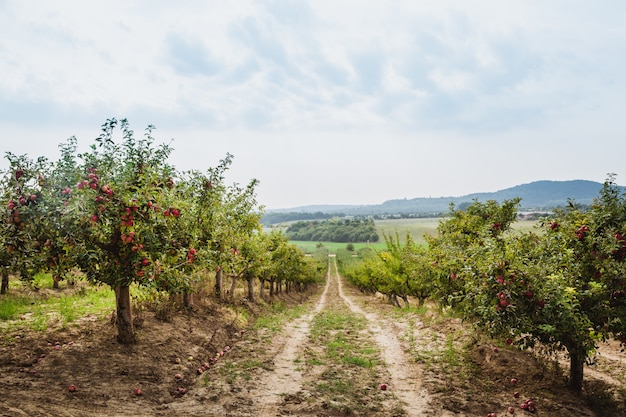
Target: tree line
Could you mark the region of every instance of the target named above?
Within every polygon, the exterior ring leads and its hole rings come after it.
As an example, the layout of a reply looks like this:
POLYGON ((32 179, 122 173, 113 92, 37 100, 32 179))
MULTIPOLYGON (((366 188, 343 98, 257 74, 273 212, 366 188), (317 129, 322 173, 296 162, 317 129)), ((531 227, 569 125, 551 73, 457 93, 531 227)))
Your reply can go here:
POLYGON ((292 224, 286 229, 285 234, 291 239, 297 241, 340 242, 338 243, 377 242, 379 238, 373 219, 357 218, 352 219, 333 219, 325 221, 300 221, 292 224))
POLYGON ((168 162, 172 149, 166 145, 157 145, 153 135, 154 126, 148 126, 142 137, 137 138, 127 120, 108 119, 102 126, 102 132, 86 152, 78 153, 78 141, 74 136, 58 146, 62 156, 56 161, 6 153, 10 166, 2 175, 0 186, 4 219, 0 224, 0 269, 2 273, 1 294, 8 291, 10 275, 15 275, 28 284, 37 272, 50 272, 55 287, 62 280, 85 279, 92 283, 109 285, 115 293, 118 340, 125 344, 136 343, 136 335, 132 320, 130 291, 132 284, 146 287, 157 293, 180 298, 186 307, 192 308, 196 292, 208 284, 209 276, 215 298, 234 300, 236 283, 246 283, 248 300, 255 301, 254 286, 258 284, 260 297, 269 286, 270 296, 278 292, 302 289, 322 278, 324 266, 307 257, 280 232, 263 233, 260 221, 262 210, 256 199, 257 180, 252 180, 246 185, 226 184, 225 176, 234 158, 229 154, 214 167, 201 171, 180 172, 168 162))
POLYGON ((516 232, 511 227, 518 217, 519 199, 506 200, 501 203, 491 200, 483 203, 476 201, 462 210, 452 207, 449 217, 439 223, 437 236, 426 236, 427 246, 416 245, 408 235, 405 245, 396 237, 385 236, 387 249, 376 253, 369 251, 363 253, 363 262, 345 266, 345 274, 349 280, 363 291, 384 293, 397 305, 401 299, 407 305, 411 296, 421 301, 431 299, 448 308, 454 309, 498 340, 525 349, 539 346, 551 352, 566 351, 570 359, 570 386, 579 394, 582 388, 584 364, 592 356, 600 341, 614 338, 626 346, 626 196, 610 175, 593 204, 583 208, 572 202, 566 207, 559 208, 541 220, 536 231, 516 232))

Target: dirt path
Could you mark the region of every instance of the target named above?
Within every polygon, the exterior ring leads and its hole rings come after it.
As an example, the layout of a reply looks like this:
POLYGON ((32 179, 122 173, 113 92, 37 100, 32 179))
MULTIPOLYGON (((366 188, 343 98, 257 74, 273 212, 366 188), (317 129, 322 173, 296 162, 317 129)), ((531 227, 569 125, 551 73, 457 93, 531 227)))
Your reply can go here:
POLYGON ((311 322, 314 316, 324 309, 326 305, 327 295, 331 282, 329 269, 325 286, 321 296, 316 304, 313 312, 290 323, 284 328, 284 333, 287 337, 283 347, 274 360, 275 368, 274 372, 266 374, 259 384, 260 388, 251 394, 259 399, 258 417, 270 417, 278 415, 279 406, 283 401, 283 397, 295 395, 301 390, 302 380, 302 369, 295 364, 297 359, 309 334, 311 322), (277 392, 276 387, 280 387, 277 392))
MULTIPOLYGON (((368 322, 368 326, 382 352, 383 357, 390 374, 389 385, 404 404, 407 416, 426 416, 430 399, 428 392, 422 387, 421 378, 421 371, 405 353, 393 323, 387 318, 383 318, 378 314, 364 311, 345 294, 343 290, 342 280, 338 273, 336 262, 333 258, 333 265, 338 286, 339 296, 348 306, 352 312, 365 316, 368 322), (384 331, 379 324, 384 322, 384 331)), ((440 414, 444 416, 454 414, 440 414)))
MULTIPOLYGON (((387 384, 388 390, 380 400, 380 411, 372 410, 362 413, 369 415, 386 415, 427 416, 432 411, 429 407, 429 395, 422 386, 420 370, 405 353, 399 339, 398 328, 388 319, 382 318, 375 313, 365 311, 349 296, 344 292, 342 280, 337 271, 336 259, 332 256, 329 261, 326 285, 312 312, 288 324, 283 332, 285 339, 274 360, 274 371, 266 373, 258 380, 258 388, 251 390, 251 395, 258 400, 258 415, 262 417, 270 417, 297 412, 301 415, 316 415, 315 410, 326 406, 332 399, 323 397, 312 388, 318 384, 320 376, 329 372, 329 366, 303 366, 300 358, 307 357, 307 350, 320 351, 325 348, 311 334, 312 323, 315 318, 332 310, 337 311, 346 307, 349 314, 365 318, 365 328, 361 336, 372 339, 377 350, 381 366, 378 372, 379 378, 387 384), (388 407, 394 410, 392 415, 388 407), (295 404, 289 404, 295 400, 295 404)), ((377 382, 372 382, 369 388, 370 392, 379 389, 377 382)), ((350 372, 339 368, 339 372, 350 372)))

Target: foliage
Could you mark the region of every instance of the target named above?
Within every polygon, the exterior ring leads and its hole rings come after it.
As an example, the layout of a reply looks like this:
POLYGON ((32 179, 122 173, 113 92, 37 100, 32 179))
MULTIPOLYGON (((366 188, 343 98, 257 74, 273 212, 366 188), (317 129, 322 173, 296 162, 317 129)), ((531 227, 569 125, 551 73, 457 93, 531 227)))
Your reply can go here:
MULTIPOLYGON (((44 224, 41 220, 48 210, 43 197, 42 187, 45 180, 43 176, 49 166, 48 161, 44 158, 33 160, 26 155, 18 156, 7 152, 6 157, 10 164, 9 169, 4 173, 1 185, 2 193, 2 204, 5 208, 5 215, 3 220, 0 224, 0 266, 3 270, 3 278, 7 277, 7 272, 18 272, 22 280, 30 281, 40 267, 38 254, 41 250, 41 243, 37 238, 42 232, 44 224)), ((2 293, 7 291, 7 282, 3 279, 2 293)))
POLYGON ((205 285, 210 272, 218 271, 215 279, 223 270, 232 278, 230 294, 234 301, 235 285, 241 278, 247 282, 249 298, 253 299, 252 283, 257 279, 302 288, 308 284, 319 281, 321 276, 319 262, 304 257, 304 253, 280 234, 263 235, 260 222, 262 211, 256 200, 257 181, 253 180, 245 186, 225 184, 225 174, 233 160, 229 153, 219 164, 203 173, 198 170, 179 174, 168 161, 172 149, 166 145, 157 145, 152 135, 154 127, 148 126, 143 137, 137 138, 126 120, 109 119, 102 126, 102 132, 86 152, 79 153, 76 138, 72 137, 60 146, 61 158, 51 165, 44 157, 33 161, 26 156, 7 155, 10 165, 0 184, 6 217, 0 228, 0 265, 2 269, 2 292, 8 290, 8 275, 18 273, 26 281, 39 271, 48 270, 54 278, 54 284, 77 268, 90 283, 109 285, 115 292, 118 340, 123 343, 135 343, 136 337, 132 321, 130 287, 155 296, 182 294, 186 306, 191 307, 191 295, 201 286, 205 285))
POLYGON ((573 204, 564 209, 556 210, 554 216, 543 223, 545 232, 535 233, 509 234, 510 224, 515 218, 517 201, 506 201, 500 205, 496 203, 476 203, 468 207, 466 211, 453 211, 452 217, 441 225, 438 237, 429 239, 430 251, 438 278, 438 293, 444 302, 462 311, 466 317, 476 318, 478 324, 492 335, 524 347, 533 347, 540 343, 543 348, 551 351, 566 350, 571 360, 570 384, 576 391, 581 389, 584 362, 595 350, 597 342, 612 335, 624 341, 626 319, 623 254, 626 250, 622 235, 626 227, 626 200, 621 196, 613 181, 609 179, 590 210, 582 211, 573 204))
POLYGON ((349 269, 345 273, 349 281, 365 292, 379 292, 386 295, 397 304, 396 296, 402 298, 408 308, 408 296, 416 297, 421 304, 430 294, 432 290, 432 281, 429 268, 425 267, 426 257, 426 249, 422 246, 415 244, 410 235, 406 237, 404 245, 400 241, 398 234, 394 237, 385 235, 386 249, 373 255, 367 256, 363 262, 349 269))
POLYGON ((294 240, 311 241, 348 242, 377 242, 379 239, 374 223, 372 219, 334 219, 326 221, 301 221, 291 224, 286 231, 286 235, 294 240))

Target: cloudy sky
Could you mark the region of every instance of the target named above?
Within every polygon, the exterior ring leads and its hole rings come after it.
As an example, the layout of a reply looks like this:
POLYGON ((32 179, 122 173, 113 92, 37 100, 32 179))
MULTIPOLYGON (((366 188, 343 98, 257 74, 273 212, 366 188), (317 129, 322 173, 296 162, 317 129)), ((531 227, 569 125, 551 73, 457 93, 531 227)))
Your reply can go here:
POLYGON ((173 144, 172 161, 180 171, 214 166, 228 152, 235 156, 228 180, 244 184, 253 178, 259 179, 258 200, 269 209, 315 204, 376 204, 395 198, 453 196, 497 190, 537 180, 606 179, 608 173, 616 173, 618 183, 626 184, 626 1, 541 0, 511 1, 337 0, 214 1, 204 0, 70 1, 0 0, 0 151, 58 158, 58 144, 75 135, 83 147, 91 145, 106 118, 127 118, 137 133, 152 123, 158 141, 173 144))

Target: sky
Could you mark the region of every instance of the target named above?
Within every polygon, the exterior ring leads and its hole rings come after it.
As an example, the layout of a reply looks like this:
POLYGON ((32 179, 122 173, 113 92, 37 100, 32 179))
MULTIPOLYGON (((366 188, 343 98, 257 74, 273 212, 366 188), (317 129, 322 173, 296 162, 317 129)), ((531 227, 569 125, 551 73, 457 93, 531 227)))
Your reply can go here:
POLYGON ((226 182, 246 184, 253 178, 259 180, 257 199, 267 209, 323 204, 379 204, 390 199, 453 196, 495 191, 534 181, 583 179, 602 182, 613 172, 619 184, 626 184, 626 1, 530 0, 427 1, 423 0, 196 0, 74 1, 0 0, 0 152, 58 159, 58 145, 73 135, 85 150, 100 133, 100 127, 108 118, 126 119, 139 136, 149 124, 157 127, 152 136, 174 148, 170 161, 181 171, 206 169, 216 165, 228 153, 235 156, 226 182))

